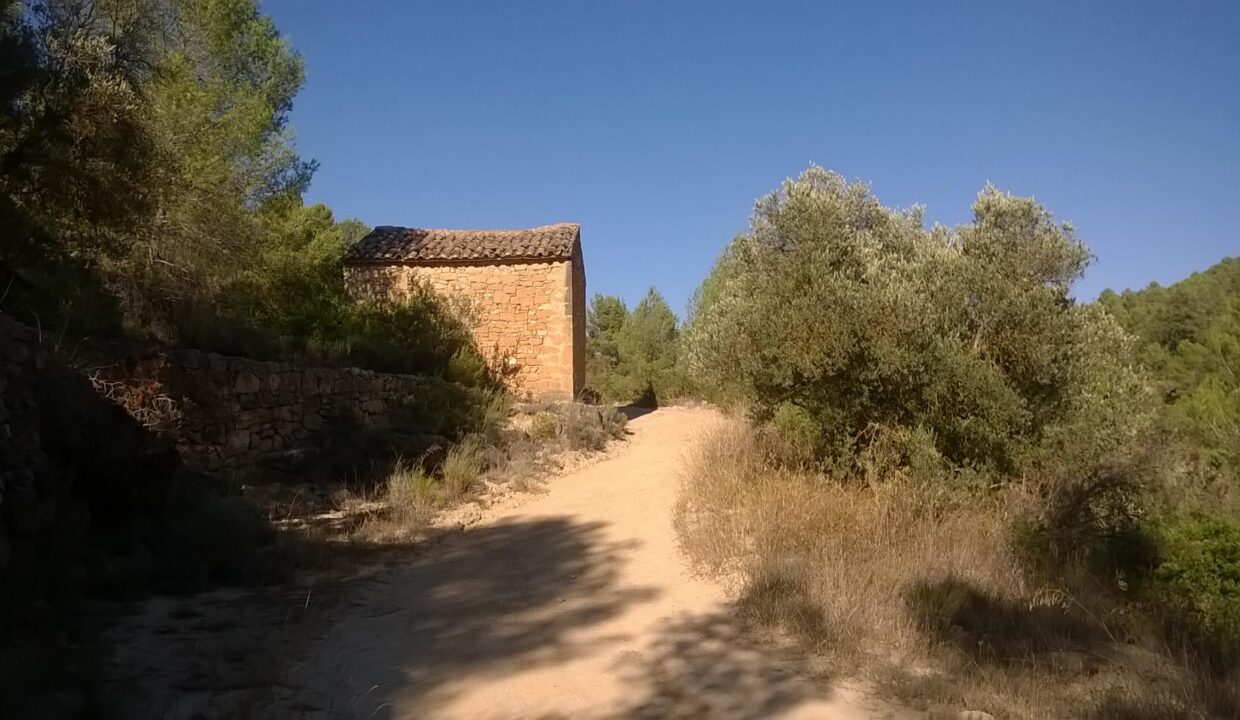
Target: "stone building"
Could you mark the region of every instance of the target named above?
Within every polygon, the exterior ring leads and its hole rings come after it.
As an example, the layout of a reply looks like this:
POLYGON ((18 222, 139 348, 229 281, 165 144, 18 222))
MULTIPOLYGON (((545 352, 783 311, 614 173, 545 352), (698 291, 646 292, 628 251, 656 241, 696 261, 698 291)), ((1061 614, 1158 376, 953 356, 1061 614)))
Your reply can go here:
POLYGON ((583 388, 585 365, 585 280, 579 224, 561 223, 522 230, 432 230, 379 226, 349 250, 344 259, 345 282, 351 297, 358 300, 390 301, 406 296, 421 283, 448 297, 466 299, 461 303, 478 345, 490 361, 508 366, 513 389, 522 395, 545 398, 578 396, 583 388))

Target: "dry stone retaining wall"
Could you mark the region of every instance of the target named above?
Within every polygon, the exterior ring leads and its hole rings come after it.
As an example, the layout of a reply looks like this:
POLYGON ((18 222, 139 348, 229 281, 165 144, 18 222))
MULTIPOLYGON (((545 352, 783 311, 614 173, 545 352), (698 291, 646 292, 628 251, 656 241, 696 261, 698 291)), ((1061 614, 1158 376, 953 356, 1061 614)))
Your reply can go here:
POLYGON ((354 412, 366 426, 385 425, 391 410, 416 396, 422 380, 415 376, 377 373, 353 368, 306 367, 288 363, 268 362, 190 350, 154 351, 86 369, 97 390, 121 404, 148 427, 173 435, 187 463, 210 471, 246 466, 275 451, 306 446, 335 413, 354 412))

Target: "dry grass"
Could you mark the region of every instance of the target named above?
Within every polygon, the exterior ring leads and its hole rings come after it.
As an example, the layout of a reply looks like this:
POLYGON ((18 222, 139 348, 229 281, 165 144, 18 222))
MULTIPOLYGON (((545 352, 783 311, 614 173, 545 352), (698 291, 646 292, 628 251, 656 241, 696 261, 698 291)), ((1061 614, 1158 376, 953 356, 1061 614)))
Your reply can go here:
POLYGON ((1078 717, 1083 718, 1234 717, 1239 676, 1205 677, 1209 673, 1193 672, 1193 658, 1177 656, 1155 640, 1156 634, 1122 605, 1091 597, 1089 602, 1025 572, 1009 541, 1012 509, 1019 497, 981 497, 974 491, 951 491, 897 479, 873 486, 847 485, 816 474, 773 469, 765 465, 756 432, 745 422, 730 419, 713 430, 693 453, 676 519, 684 547, 706 570, 733 579, 741 589, 738 610, 752 625, 798 641, 808 650, 824 655, 841 673, 868 676, 911 705, 937 712, 984 710, 1000 718, 1078 717))
POLYGON ((342 515, 365 517, 351 532, 370 542, 402 542, 428 530, 441 510, 475 500, 484 505, 487 499, 478 497, 484 475, 492 484, 505 485, 514 492, 529 492, 539 490, 538 479, 554 466, 556 456, 569 451, 590 452, 602 450, 610 440, 624 435, 625 417, 614 408, 589 406, 575 403, 540 404, 527 409, 531 421, 525 429, 515 426, 508 416, 512 406, 506 396, 493 398, 486 408, 487 419, 480 430, 450 447, 437 467, 426 455, 413 462, 399 459, 375 491, 346 499, 336 507, 342 515))
POLYGON ((526 412, 530 415, 527 427, 528 436, 536 442, 551 448, 593 452, 601 450, 612 440, 622 438, 625 434, 627 419, 615 406, 593 404, 553 402, 534 404, 526 407, 526 412))
POLYGON ((476 436, 469 436, 449 449, 444 460, 442 468, 443 488, 449 500, 459 501, 468 497, 476 490, 481 475, 486 468, 485 449, 482 440, 476 436))
POLYGON ((360 529, 362 536, 372 539, 402 539, 410 537, 426 528, 436 512, 445 502, 445 493, 440 482, 424 470, 420 463, 398 459, 382 486, 377 499, 381 510, 370 515, 360 529))
POLYGON ((814 475, 765 468, 751 430, 743 422, 731 421, 718 427, 693 454, 688 485, 678 509, 678 523, 688 551, 714 571, 741 572, 750 590, 781 586, 813 600, 823 612, 823 640, 829 639, 835 651, 861 652, 878 636, 888 650, 904 654, 925 649, 899 599, 909 579, 959 577, 982 587, 1008 588, 1019 594, 1026 587, 1004 542, 1000 516, 954 506, 946 496, 912 495, 908 487, 855 488, 832 483, 814 475))

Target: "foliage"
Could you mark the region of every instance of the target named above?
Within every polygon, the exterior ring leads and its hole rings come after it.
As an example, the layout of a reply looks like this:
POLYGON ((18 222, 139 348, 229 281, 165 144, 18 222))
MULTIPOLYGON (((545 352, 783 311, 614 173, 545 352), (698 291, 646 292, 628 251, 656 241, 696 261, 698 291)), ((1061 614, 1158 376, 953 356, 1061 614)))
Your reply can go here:
POLYGON ((417 392, 400 407, 396 413, 400 425, 452 439, 462 438, 473 433, 487 433, 490 425, 500 420, 495 416, 506 401, 501 391, 471 388, 436 377, 427 377, 420 382, 417 392))
POLYGON ((543 406, 532 414, 528 431, 531 438, 544 442, 552 442, 573 450, 597 451, 603 449, 610 440, 617 439, 624 435, 627 417, 615 407, 590 405, 581 403, 556 403, 543 406))
POLYGON ((359 221, 337 221, 328 207, 301 202, 316 165, 297 156, 287 118, 305 75, 302 60, 253 0, 6 0, 0 20, 0 189, 0 310, 61 333, 116 335, 122 331, 204 349, 271 359, 299 358, 399 372, 446 374, 479 385, 493 380, 474 366, 477 353, 459 319, 426 293, 392 307, 356 306, 346 296, 340 263, 344 250, 368 230, 359 221))
POLYGON ((699 294, 688 336, 690 363, 708 385, 736 388, 763 421, 793 405, 817 422, 822 434, 816 443, 825 461, 853 461, 880 437, 918 429, 952 466, 1011 474, 1069 452, 1101 462, 1134 441, 1146 420, 1141 378, 1110 345, 1125 343, 1124 334, 1106 314, 1076 305, 1068 293, 1090 257, 1069 226, 1053 224, 1050 214, 1033 200, 1013 197, 989 186, 978 196, 972 222, 957 229, 923 229, 920 210, 897 211, 882 206, 866 187, 814 166, 756 204, 750 232, 735 239, 699 294))
POLYGON ((1240 258, 1227 258, 1211 268, 1166 288, 1154 284, 1140 291, 1117 294, 1108 290, 1103 293, 1098 302, 1140 340, 1134 354, 1151 372, 1166 406, 1164 418, 1169 428, 1201 456, 1207 470, 1220 476, 1234 478, 1240 470, 1240 258))
POLYGON ((819 455, 819 446, 823 433, 818 421, 804 408, 790 403, 782 403, 774 410, 766 434, 767 442, 774 460, 781 464, 792 466, 811 466, 819 455))
POLYGON ((587 318, 587 385, 601 400, 631 402, 643 398, 667 398, 683 396, 690 392, 690 383, 681 365, 678 322, 674 314, 660 293, 653 286, 631 312, 618 297, 597 295, 593 297, 587 318))
POLYGON ((1154 572, 1151 593, 1159 601, 1184 613, 1210 634, 1240 641, 1240 524, 1234 519, 1215 519, 1203 517, 1170 517, 1155 524, 1159 539, 1160 561, 1154 572))
POLYGON ((555 414, 547 411, 542 411, 534 415, 531 421, 530 428, 530 435, 536 439, 543 440, 549 440, 555 438, 559 432, 559 424, 555 414))
POLYGON ((618 372, 620 361, 619 336, 629 316, 629 310, 619 297, 594 294, 587 313, 586 334, 586 365, 587 387, 593 394, 606 401, 624 400, 635 394, 629 379, 618 372))

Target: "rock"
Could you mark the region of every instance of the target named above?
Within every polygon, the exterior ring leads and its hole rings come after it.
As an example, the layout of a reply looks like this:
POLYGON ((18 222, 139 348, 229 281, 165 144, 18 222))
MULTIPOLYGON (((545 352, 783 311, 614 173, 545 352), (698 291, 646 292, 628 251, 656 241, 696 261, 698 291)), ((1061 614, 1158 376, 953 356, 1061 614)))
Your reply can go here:
POLYGON ((247 370, 239 373, 234 386, 234 391, 240 394, 245 394, 257 392, 262 386, 261 380, 252 372, 247 370))
POLYGON ((288 473, 296 473, 305 469, 319 457, 319 453, 316 449, 308 448, 295 448, 265 452, 257 456, 254 463, 262 467, 288 473))
POLYGON ((248 449, 250 444, 250 432, 247 430, 235 430, 227 435, 226 445, 230 454, 237 454, 248 449))

